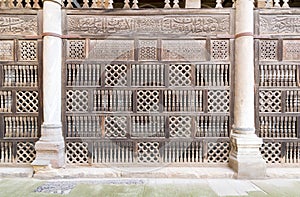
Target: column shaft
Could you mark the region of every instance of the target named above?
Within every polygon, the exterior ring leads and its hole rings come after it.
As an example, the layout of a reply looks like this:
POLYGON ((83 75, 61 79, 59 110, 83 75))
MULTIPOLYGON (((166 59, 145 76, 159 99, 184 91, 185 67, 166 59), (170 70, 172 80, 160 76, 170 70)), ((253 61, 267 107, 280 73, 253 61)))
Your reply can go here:
POLYGON ((236 19, 235 54, 235 84, 234 93, 235 97, 234 110, 234 122, 231 134, 231 146, 232 144, 229 160, 229 164, 236 172, 237 178, 259 178, 265 176, 265 162, 260 154, 259 149, 262 143, 262 139, 258 138, 255 133, 255 111, 254 100, 255 96, 254 63, 254 46, 253 31, 254 27, 253 4, 253 0, 236 0, 236 19))
POLYGON ((60 0, 52 0, 50 1, 44 0, 43 9, 43 85, 43 115, 44 119, 42 124, 41 137, 36 144, 36 149, 37 155, 36 160, 31 164, 34 166, 43 166, 62 167, 64 164, 64 140, 62 134, 61 111, 61 75, 62 53, 62 39, 59 37, 62 33, 61 20, 61 4, 60 0))

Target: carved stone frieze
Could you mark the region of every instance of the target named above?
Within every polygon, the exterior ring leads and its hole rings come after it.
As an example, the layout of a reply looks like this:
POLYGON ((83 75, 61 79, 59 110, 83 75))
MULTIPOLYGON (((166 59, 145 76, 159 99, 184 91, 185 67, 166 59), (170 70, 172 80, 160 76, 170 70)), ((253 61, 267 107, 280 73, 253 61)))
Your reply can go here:
POLYGON ((207 55, 208 53, 205 47, 206 45, 206 41, 204 40, 162 40, 162 60, 168 61, 172 61, 176 60, 181 61, 204 61, 207 59, 207 55))
POLYGON ((300 40, 284 40, 283 43, 283 60, 299 60, 300 58, 300 40))
POLYGON ((0 41, 0 61, 3 60, 7 61, 8 60, 14 60, 14 42, 12 40, 8 40, 6 41, 0 41))
POLYGON ((22 15, 18 16, 14 15, 15 16, 0 16, 0 35, 37 35, 37 28, 38 30, 37 23, 37 16, 31 15, 22 15))
POLYGON ((194 35, 213 34, 220 33, 224 34, 229 33, 229 26, 230 22, 229 19, 229 15, 193 16, 149 16, 145 17, 137 16, 100 16, 78 15, 67 16, 67 29, 69 34, 115 34, 137 33, 148 34, 173 34, 194 35))
POLYGON ((88 59, 98 59, 104 61, 108 61, 121 60, 125 61, 130 60, 134 60, 134 40, 91 40, 90 42, 90 46, 88 59))
POLYGON ((298 15, 267 15, 269 16, 263 15, 265 16, 260 16, 260 33, 263 34, 295 34, 300 33, 300 16, 298 15))

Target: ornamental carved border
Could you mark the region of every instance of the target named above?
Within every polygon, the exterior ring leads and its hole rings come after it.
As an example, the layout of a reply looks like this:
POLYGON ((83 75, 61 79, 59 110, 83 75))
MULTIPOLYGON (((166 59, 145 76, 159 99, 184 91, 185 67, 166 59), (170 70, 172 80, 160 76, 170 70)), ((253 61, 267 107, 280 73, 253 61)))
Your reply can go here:
POLYGON ((0 35, 37 35, 38 27, 38 22, 37 15, 12 15, 14 16, 6 15, 0 15, 0 35))
POLYGON ((67 15, 67 30, 68 34, 95 34, 99 35, 104 34, 125 34, 129 33, 140 34, 161 34, 190 35, 194 36, 198 35, 217 34, 229 34, 230 30, 230 15, 216 15, 178 16, 179 15, 155 16, 151 15, 147 16, 105 16, 101 15, 97 16, 83 15, 67 15))

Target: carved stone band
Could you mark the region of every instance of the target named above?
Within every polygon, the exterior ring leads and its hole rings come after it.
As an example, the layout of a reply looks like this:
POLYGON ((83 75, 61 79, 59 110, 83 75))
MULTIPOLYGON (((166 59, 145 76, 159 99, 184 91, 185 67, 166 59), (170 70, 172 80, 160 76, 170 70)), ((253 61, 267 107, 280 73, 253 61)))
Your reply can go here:
POLYGON ((42 32, 42 37, 49 36, 55 37, 62 38, 63 36, 59 34, 51 32, 44 32, 43 34, 42 32))
POLYGON ((254 36, 252 32, 241 32, 243 33, 239 33, 235 35, 235 39, 246 36, 252 36, 253 37, 254 36))
MULTIPOLYGON (((61 35, 56 33, 50 32, 45 32, 40 35, 42 36, 31 36, 33 38, 38 38, 42 37, 49 36, 55 37, 63 39, 70 38, 82 38, 81 36, 75 35, 61 35)), ((30 38, 30 36, 25 36, 27 37, 25 38, 30 38)))
POLYGON ((49 1, 60 5, 61 7, 62 5, 61 0, 43 0, 43 2, 49 1))
POLYGON ((61 124, 45 124, 45 123, 40 126, 43 128, 54 129, 58 129, 63 127, 62 126, 61 124))
POLYGON ((232 130, 235 131, 253 131, 256 129, 254 128, 234 128, 233 126, 232 130))

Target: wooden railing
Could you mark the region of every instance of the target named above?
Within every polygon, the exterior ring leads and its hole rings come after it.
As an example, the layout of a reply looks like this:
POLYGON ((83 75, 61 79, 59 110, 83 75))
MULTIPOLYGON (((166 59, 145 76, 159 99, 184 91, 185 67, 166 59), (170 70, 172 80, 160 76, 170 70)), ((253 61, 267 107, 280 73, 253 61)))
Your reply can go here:
POLYGON ((257 3, 257 7, 260 8, 290 8, 289 4, 289 0, 258 0, 257 3))
POLYGON ((3 8, 23 8, 30 9, 35 8, 33 9, 38 9, 42 7, 42 0, 0 0, 0 9, 3 8))
MULTIPOLYGON (((144 8, 143 4, 146 3, 141 3, 137 0, 125 0, 121 1, 115 0, 62 0, 62 7, 70 9, 76 8, 75 9, 79 8, 108 9, 122 8, 123 9, 137 9, 144 8)), ((30 9, 39 9, 43 7, 43 0, 0 0, 0 9, 10 8, 14 8, 23 9, 23 8, 30 9)), ((160 4, 157 0, 152 6, 152 2, 147 3, 147 6, 153 8, 163 8, 167 9, 174 8, 201 8, 201 0, 195 4, 186 3, 189 0, 161 0, 160 4)), ((214 0, 209 2, 209 6, 203 6, 208 7, 223 8, 222 4, 224 0, 215 0, 215 4, 213 4, 214 0)))
MULTIPOLYGON (((62 0, 62 4, 64 8, 72 9, 75 8, 111 9, 119 8, 128 9, 137 9, 144 8, 138 0, 126 0, 122 1, 114 0, 62 0)), ((167 9, 174 8, 193 8, 210 7, 221 8, 230 6, 235 7, 235 1, 237 0, 232 0, 232 2, 226 2, 223 0, 200 1, 196 4, 192 3, 192 7, 188 2, 190 0, 161 0, 162 2, 157 6, 153 4, 152 8, 163 8, 167 9), (213 1, 216 3, 213 5, 213 1), (209 6, 206 5, 208 2, 209 6)), ((0 9, 7 8, 15 8, 38 9, 42 8, 43 0, 0 0, 0 9)), ((257 8, 290 8, 290 0, 255 0, 255 4, 257 8)), ((298 6, 297 2, 296 4, 291 6, 298 6)), ((152 5, 151 2, 146 5, 152 5)))
MULTIPOLYGON (((117 2, 113 0, 83 0, 83 2, 80 2, 76 0, 65 0, 64 3, 65 8, 91 8, 110 9, 120 8, 125 9, 140 9, 140 5, 138 0, 124 0, 123 3, 117 2)), ((161 0, 163 5, 162 7, 158 7, 154 5, 150 7, 154 8, 164 8, 168 9, 173 8, 180 8, 179 4, 181 0, 161 0)), ((147 4, 150 5, 151 3, 147 4)))

